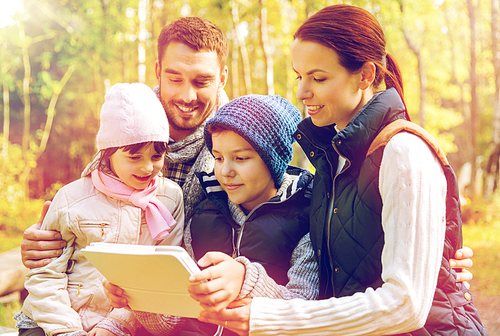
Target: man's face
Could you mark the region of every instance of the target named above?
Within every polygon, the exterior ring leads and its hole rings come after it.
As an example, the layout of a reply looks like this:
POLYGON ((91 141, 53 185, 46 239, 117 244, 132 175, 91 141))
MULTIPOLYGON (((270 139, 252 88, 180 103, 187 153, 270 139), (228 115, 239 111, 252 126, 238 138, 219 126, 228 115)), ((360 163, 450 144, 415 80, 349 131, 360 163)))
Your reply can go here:
POLYGON ((216 105, 219 91, 224 88, 227 77, 227 66, 221 71, 216 52, 204 50, 196 51, 184 44, 172 41, 166 48, 162 59, 156 61, 155 67, 156 75, 160 88, 162 104, 166 112, 170 127, 170 135, 175 141, 179 141, 196 130, 206 119, 216 105))

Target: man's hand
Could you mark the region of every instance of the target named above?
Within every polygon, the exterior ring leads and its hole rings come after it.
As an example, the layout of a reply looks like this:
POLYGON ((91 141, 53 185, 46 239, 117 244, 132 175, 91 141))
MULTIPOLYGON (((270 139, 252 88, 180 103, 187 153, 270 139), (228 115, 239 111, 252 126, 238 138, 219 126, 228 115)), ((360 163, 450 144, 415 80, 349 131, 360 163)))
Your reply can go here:
POLYGON ((226 254, 219 252, 208 252, 198 261, 199 267, 205 267, 213 265, 196 274, 190 276, 189 280, 192 284, 188 288, 191 297, 200 303, 203 309, 211 311, 220 311, 228 306, 238 295, 241 289, 244 280, 245 270, 244 265, 236 261, 226 254))
POLYGON ((40 230, 41 225, 50 205, 50 200, 44 203, 41 215, 37 224, 34 224, 24 231, 23 240, 21 244, 21 251, 22 261, 25 267, 32 269, 33 268, 42 267, 50 263, 51 258, 60 256, 63 248, 66 247, 66 242, 62 240, 60 233, 53 231, 40 230))
POLYGON ((111 302, 111 306, 115 308, 126 308, 131 309, 128 305, 128 301, 125 295, 124 290, 119 287, 115 285, 110 283, 107 279, 103 281, 103 286, 106 291, 106 295, 110 301, 111 302))
POLYGON ((219 312, 210 312, 205 310, 201 312, 198 318, 201 321, 220 325, 236 333, 241 336, 245 336, 249 335, 250 306, 252 299, 244 299, 242 300, 234 301, 225 309, 219 312))
POLYGON ((472 280, 473 275, 468 269, 472 267, 473 263, 471 258, 473 257, 473 252, 471 248, 467 247, 464 247, 456 251, 455 258, 457 259, 450 259, 450 266, 457 271, 457 282, 463 282, 467 288, 471 287, 468 281, 472 280))

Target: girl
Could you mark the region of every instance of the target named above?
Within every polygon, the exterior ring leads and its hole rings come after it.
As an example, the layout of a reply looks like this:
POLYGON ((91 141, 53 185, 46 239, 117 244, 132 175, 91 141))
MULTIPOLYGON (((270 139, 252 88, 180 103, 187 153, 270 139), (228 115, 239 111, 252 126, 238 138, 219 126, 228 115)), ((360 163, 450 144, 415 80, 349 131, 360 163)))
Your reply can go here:
POLYGON ((449 260, 461 245, 461 225, 456 178, 435 140, 422 129, 408 121, 400 72, 395 60, 386 50, 383 32, 377 21, 368 11, 349 5, 335 5, 324 8, 309 18, 296 32, 292 50, 293 67, 299 80, 297 95, 307 108, 309 117, 300 123, 295 137, 316 169, 310 216, 310 238, 319 266, 319 301, 256 299, 240 302, 240 307, 218 312, 205 311, 201 320, 224 325, 242 335, 294 335, 298 334, 337 335, 486 335, 478 313, 472 303, 472 296, 462 283, 456 283, 456 272, 449 267, 449 260), (379 89, 384 82, 386 90, 379 89))
POLYGON ((163 166, 169 135, 168 122, 161 104, 151 89, 143 84, 115 84, 107 94, 100 115, 100 128, 96 138, 100 159, 95 167, 91 167, 91 173, 61 188, 54 198, 42 225, 42 229, 59 231, 67 245, 62 254, 46 266, 29 271, 25 285, 29 293, 21 312, 15 315, 20 333, 75 336, 95 334, 94 326, 107 316, 119 322, 130 335, 139 326, 131 313, 123 309, 112 309, 102 286, 103 276, 81 255, 81 249, 93 242, 181 245, 184 215, 181 187, 171 181, 157 176, 163 166))

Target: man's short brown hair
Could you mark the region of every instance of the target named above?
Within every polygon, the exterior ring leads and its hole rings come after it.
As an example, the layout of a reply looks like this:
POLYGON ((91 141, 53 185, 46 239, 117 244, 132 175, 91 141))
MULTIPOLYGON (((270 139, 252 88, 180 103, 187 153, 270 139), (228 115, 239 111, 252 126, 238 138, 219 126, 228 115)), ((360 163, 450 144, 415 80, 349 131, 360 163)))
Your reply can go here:
POLYGON ((204 50, 215 51, 222 71, 226 64, 228 53, 228 43, 226 37, 219 27, 208 20, 198 17, 183 17, 169 23, 163 28, 158 38, 157 51, 158 49, 158 59, 161 67, 161 61, 168 44, 172 42, 178 42, 184 44, 197 51, 204 50))

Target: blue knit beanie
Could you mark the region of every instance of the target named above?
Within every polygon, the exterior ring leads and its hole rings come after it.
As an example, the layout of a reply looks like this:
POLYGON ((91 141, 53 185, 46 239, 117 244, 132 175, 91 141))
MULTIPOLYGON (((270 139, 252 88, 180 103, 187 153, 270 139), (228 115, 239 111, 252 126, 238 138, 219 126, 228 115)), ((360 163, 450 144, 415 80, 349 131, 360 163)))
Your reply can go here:
POLYGON ((297 130, 297 126, 301 119, 301 115, 297 108, 285 99, 278 95, 258 95, 254 94, 240 97, 232 100, 219 109, 214 117, 206 123, 204 135, 208 149, 212 151, 212 136, 208 131, 209 127, 218 127, 235 132, 247 141, 255 150, 267 166, 277 188, 281 185, 284 173, 293 156, 292 144, 295 140, 292 135, 297 130))

